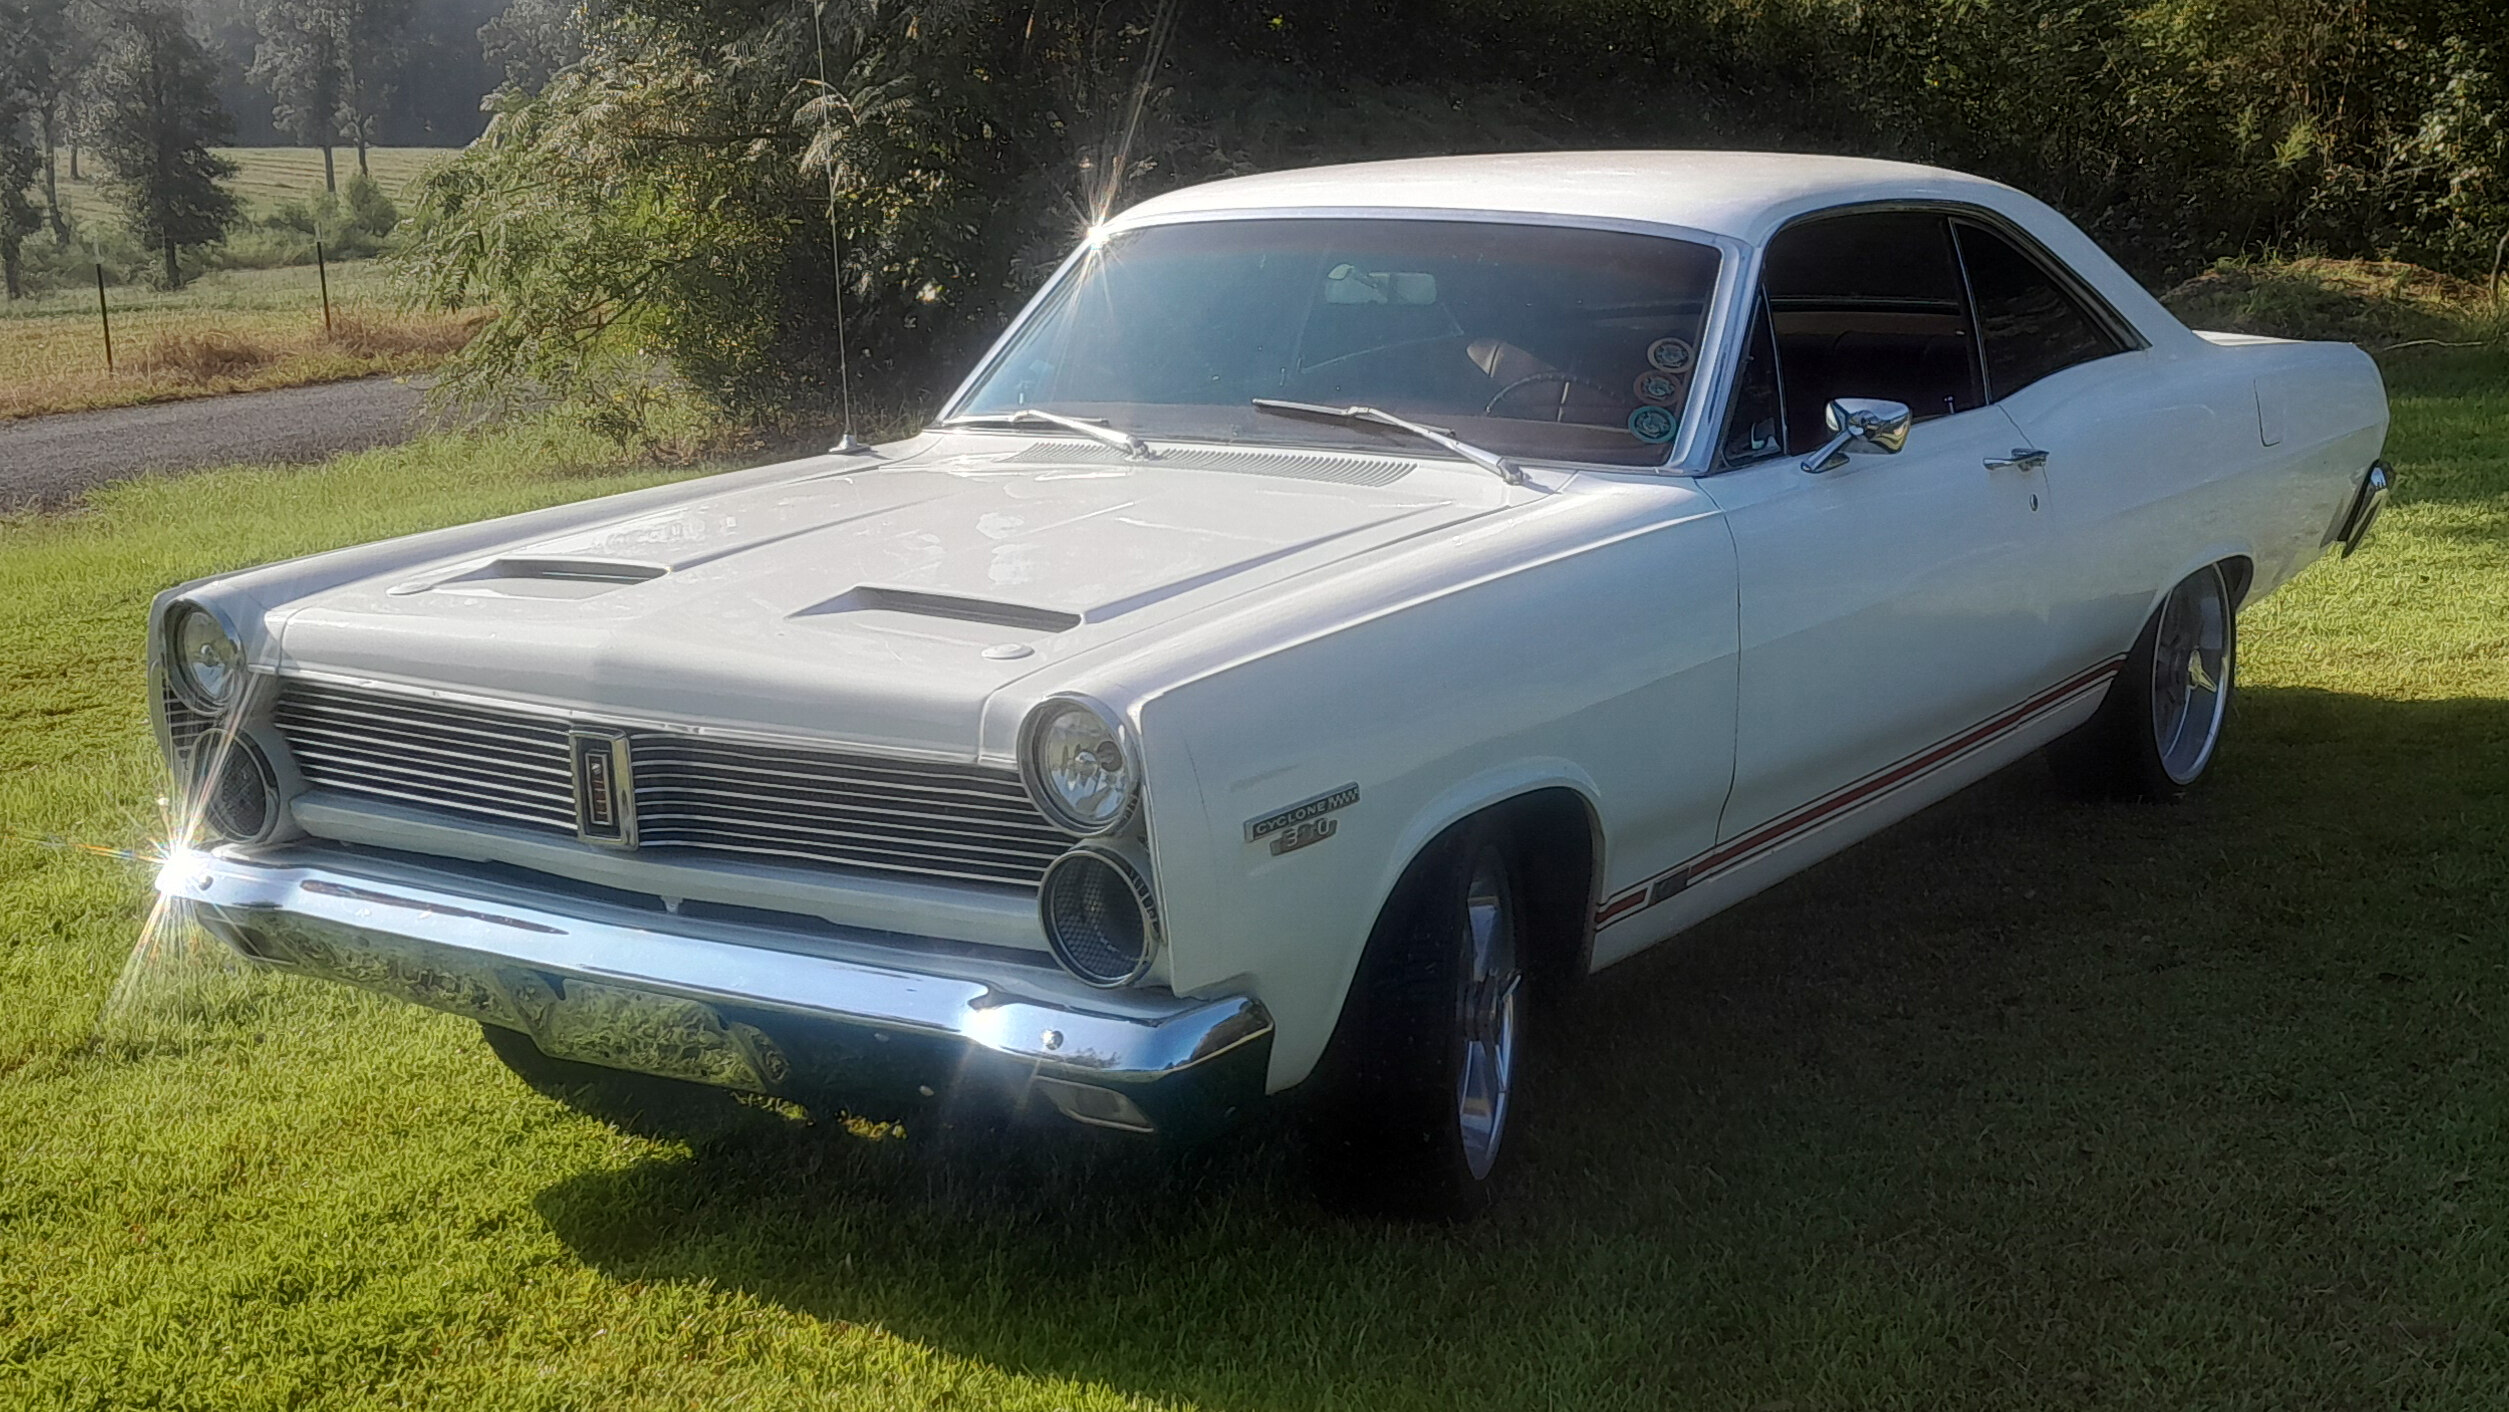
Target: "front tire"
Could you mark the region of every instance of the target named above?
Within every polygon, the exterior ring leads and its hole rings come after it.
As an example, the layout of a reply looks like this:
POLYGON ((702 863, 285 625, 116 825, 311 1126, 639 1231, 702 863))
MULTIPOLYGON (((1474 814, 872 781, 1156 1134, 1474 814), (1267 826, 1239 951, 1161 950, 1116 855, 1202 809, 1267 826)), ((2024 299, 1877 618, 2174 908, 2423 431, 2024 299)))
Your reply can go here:
POLYGON ((1398 888, 1367 947, 1336 1037, 1334 1071, 1319 1139, 1319 1176, 1326 1199, 1389 1215, 1429 1219, 1459 1219, 1485 1207, 1515 1120, 1527 1005, 1524 981, 1524 926, 1512 853, 1497 829, 1469 825, 1421 860, 1398 888))
POLYGON ((2195 572, 2176 586, 2148 620, 2093 720, 2049 749, 2049 761, 2062 782, 2085 795, 2176 802, 2204 777, 2218 753, 2234 688, 2236 661, 2236 616, 2228 581, 2219 564, 2195 572))

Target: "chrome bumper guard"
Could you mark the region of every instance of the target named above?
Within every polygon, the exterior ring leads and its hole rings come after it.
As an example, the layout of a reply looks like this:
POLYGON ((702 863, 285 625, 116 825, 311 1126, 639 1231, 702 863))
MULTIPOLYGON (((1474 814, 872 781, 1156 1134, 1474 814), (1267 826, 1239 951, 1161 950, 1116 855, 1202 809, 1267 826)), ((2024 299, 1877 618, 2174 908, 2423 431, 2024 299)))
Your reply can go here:
POLYGON ((2370 466, 2338 523, 2331 540, 2342 544, 2342 556, 2349 557, 2364 540, 2381 512, 2393 485, 2393 470, 2381 459, 2370 466))
POLYGON ((975 963, 940 957, 909 970, 869 939, 811 940, 811 953, 778 947, 771 928, 692 919, 440 873, 433 868, 301 848, 246 858, 223 852, 180 852, 162 868, 156 887, 225 944, 256 963, 311 974, 526 1033, 551 1056, 784 1097, 798 1102, 867 1100, 886 1110, 960 1098, 1020 1107, 1042 1100, 1065 1116, 1093 1126, 1191 1136, 1213 1128, 1263 1094, 1273 1031, 1267 1011, 1250 997, 1190 1001, 1155 992, 1105 992, 1049 972, 1011 982, 979 977, 975 963))

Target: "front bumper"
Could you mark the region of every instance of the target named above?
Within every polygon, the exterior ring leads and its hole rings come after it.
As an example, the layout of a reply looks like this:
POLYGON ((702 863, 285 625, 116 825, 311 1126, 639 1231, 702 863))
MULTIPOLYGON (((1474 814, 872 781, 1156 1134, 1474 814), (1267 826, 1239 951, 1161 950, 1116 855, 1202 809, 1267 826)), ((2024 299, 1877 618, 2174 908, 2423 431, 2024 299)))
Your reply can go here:
POLYGON ((258 963, 333 979, 527 1034, 551 1056, 810 1102, 856 1100, 887 1109, 947 1099, 1026 1106, 1039 1101, 1084 1124, 1188 1136, 1212 1129, 1263 1094, 1273 1028, 1266 1010, 1250 997, 1192 1001, 1155 992, 1095 990, 1055 972, 961 958, 900 956, 895 940, 856 934, 797 938, 746 922, 703 920, 448 873, 420 865, 310 848, 253 855, 184 851, 161 869, 157 889, 233 950, 258 963))

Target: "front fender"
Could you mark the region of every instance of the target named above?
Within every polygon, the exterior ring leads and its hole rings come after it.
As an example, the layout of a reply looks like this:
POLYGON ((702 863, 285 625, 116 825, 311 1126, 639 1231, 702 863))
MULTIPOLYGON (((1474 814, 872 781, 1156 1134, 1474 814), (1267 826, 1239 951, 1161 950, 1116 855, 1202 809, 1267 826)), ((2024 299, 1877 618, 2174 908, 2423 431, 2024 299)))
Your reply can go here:
POLYGON ((1609 845, 1609 873, 1636 876, 1708 845, 1731 777, 1737 620, 1731 538, 1711 514, 1695 514, 1536 562, 1522 564, 1221 666, 1141 701, 1153 864, 1169 938, 1168 979, 1179 994, 1253 993, 1276 1021, 1270 1089, 1301 1082, 1323 1052, 1379 911, 1408 863, 1436 834, 1480 808, 1539 789, 1568 788, 1584 801, 1609 845), (1276 853, 1277 833, 1250 838, 1250 823, 1349 786, 1357 795, 1324 814, 1330 833, 1276 853))

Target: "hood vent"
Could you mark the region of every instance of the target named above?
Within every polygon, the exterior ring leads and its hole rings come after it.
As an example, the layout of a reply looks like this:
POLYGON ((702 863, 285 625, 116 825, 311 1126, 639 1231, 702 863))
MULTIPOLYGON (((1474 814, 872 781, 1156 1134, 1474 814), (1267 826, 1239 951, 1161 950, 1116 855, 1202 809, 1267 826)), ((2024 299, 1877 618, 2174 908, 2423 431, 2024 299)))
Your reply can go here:
POLYGON ((1163 449, 1155 462, 1132 461, 1113 448, 1055 443, 1030 446, 1004 459, 1007 465, 1105 466, 1140 471, 1168 468, 1224 472, 1377 487, 1392 484, 1416 470, 1416 463, 1367 456, 1285 451, 1185 448, 1163 449))
POLYGON ((1080 614, 1026 605, 885 587, 863 586, 803 611, 802 616, 880 611, 1045 633, 1062 633, 1082 625, 1080 614))
POLYGON ((396 597, 432 591, 511 597, 581 598, 657 579, 671 572, 666 566, 649 563, 569 557, 502 557, 486 562, 397 584, 387 592, 396 597))

